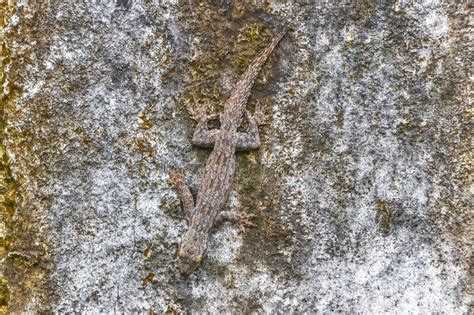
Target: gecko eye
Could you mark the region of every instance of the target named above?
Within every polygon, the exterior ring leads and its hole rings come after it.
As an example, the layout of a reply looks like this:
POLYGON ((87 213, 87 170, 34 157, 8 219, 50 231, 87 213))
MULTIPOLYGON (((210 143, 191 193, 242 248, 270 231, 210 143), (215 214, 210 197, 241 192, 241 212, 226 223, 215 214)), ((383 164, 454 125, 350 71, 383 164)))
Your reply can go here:
POLYGON ((181 247, 178 252, 178 257, 181 257, 183 254, 182 249, 181 251, 181 247))
POLYGON ((196 263, 200 263, 202 261, 202 257, 198 257, 194 259, 195 264, 196 263))

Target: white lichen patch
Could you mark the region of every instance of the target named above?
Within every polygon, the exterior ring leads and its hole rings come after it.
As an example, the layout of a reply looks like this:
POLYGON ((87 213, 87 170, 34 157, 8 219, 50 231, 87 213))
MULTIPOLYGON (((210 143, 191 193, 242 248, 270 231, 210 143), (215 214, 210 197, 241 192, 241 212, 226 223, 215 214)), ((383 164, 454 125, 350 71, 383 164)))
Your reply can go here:
POLYGON ((216 261, 221 264, 225 264, 229 266, 234 263, 239 253, 239 249, 240 249, 242 245, 242 241, 241 236, 238 235, 238 229, 234 227, 230 227, 229 225, 225 225, 213 234, 209 246, 209 250, 207 256, 211 259, 216 261))
POLYGON ((426 26, 429 30, 431 35, 436 39, 448 35, 449 31, 449 28, 448 19, 446 15, 439 12, 433 11, 426 16, 425 20, 425 24, 426 26))

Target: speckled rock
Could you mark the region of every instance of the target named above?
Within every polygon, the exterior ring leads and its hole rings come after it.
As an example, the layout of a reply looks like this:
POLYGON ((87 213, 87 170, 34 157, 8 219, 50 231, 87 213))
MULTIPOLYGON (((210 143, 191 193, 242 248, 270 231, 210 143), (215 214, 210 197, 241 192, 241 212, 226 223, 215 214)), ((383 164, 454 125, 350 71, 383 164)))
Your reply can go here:
POLYGON ((469 279, 471 191, 469 177, 471 166, 469 89, 470 5, 433 1, 352 1, 334 4, 323 1, 236 1, 90 0, 76 1, 4 0, 0 2, 2 13, 1 191, 2 200, 0 304, 3 312, 106 313, 189 313, 432 313, 461 314, 469 312, 471 286, 469 279), (265 65, 251 94, 249 110, 259 101, 271 116, 271 125, 262 128, 262 147, 257 151, 237 154, 237 173, 227 209, 256 213, 256 227, 242 233, 230 225, 215 230, 203 265, 187 279, 177 271, 177 245, 187 226, 176 193, 167 182, 172 168, 182 168, 194 193, 197 189, 209 151, 190 146, 193 124, 186 111, 187 104, 211 102, 211 112, 218 112, 240 74, 283 23, 292 28, 265 65))

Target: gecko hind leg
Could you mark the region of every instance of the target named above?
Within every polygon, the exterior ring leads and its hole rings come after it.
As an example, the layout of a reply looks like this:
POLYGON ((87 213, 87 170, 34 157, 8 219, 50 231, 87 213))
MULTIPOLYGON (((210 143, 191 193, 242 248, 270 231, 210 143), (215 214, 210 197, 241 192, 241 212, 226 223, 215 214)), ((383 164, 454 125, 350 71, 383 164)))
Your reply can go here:
POLYGON ((184 177, 183 173, 175 170, 171 173, 170 180, 170 184, 175 187, 181 200, 183 207, 188 223, 190 223, 193 216, 194 208, 194 202, 193 197, 189 188, 184 181, 184 177))
POLYGON ((244 213, 228 211, 222 211, 216 216, 215 223, 217 225, 223 224, 223 223, 227 222, 235 224, 239 227, 239 229, 243 231, 247 227, 254 227, 256 226, 252 221, 256 216, 253 214, 244 213))

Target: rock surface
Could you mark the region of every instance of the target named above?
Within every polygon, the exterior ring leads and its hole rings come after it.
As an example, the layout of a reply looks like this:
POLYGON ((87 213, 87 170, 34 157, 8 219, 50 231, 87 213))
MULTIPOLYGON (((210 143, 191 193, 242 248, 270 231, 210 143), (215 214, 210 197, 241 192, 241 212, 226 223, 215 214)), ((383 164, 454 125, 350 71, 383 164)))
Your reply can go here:
POLYGON ((88 0, 78 1, 2 0, 2 102, 2 270, 0 303, 4 312, 81 312, 300 313, 304 312, 425 313, 463 314, 469 312, 470 202, 470 113, 468 105, 470 33, 470 6, 436 1, 352 1, 336 4, 319 1, 232 1, 88 0), (209 102, 217 113, 235 81, 276 30, 284 24, 293 28, 268 60, 254 88, 248 109, 260 101, 271 115, 271 125, 262 128, 262 147, 259 151, 237 154, 238 171, 227 209, 256 213, 256 227, 241 233, 231 225, 215 230, 203 265, 187 279, 177 272, 177 245, 187 226, 176 194, 167 181, 172 168, 182 168, 193 191, 197 189, 209 151, 190 146, 193 124, 186 111, 187 104, 209 102))

